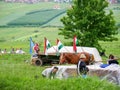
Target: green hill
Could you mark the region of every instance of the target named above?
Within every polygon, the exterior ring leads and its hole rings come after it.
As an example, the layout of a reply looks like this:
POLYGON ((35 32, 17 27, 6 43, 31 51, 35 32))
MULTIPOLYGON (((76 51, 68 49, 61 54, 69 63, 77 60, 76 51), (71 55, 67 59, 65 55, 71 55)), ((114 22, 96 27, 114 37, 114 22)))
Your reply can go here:
MULTIPOLYGON (((60 18, 64 15, 60 15, 65 12, 65 9, 68 9, 70 4, 65 3, 61 3, 59 4, 60 8, 61 9, 54 10, 56 9, 53 9, 56 4, 57 6, 57 3, 51 2, 41 2, 33 4, 19 3, 7 3, 0 1, 0 9, 1 7, 0 12, 1 12, 0 15, 0 26, 12 26, 10 25, 15 26, 16 24, 16 26, 20 25, 19 26, 23 25, 24 26, 41 26, 39 25, 48 26, 62 26, 61 21, 60 23, 60 18)), ((114 16, 116 21, 116 23, 120 28, 120 4, 111 4, 113 5, 109 5, 109 6, 106 10, 106 11, 111 10, 114 12, 114 16)))
MULTIPOLYGON (((69 4, 63 3, 59 3, 59 5, 61 9, 56 10, 52 8, 56 5, 56 3, 50 2, 42 2, 33 4, 17 3, 7 3, 0 1, 0 34, 1 32, 0 39, 0 47, 2 48, 6 48, 10 49, 10 47, 23 47, 27 51, 29 47, 27 46, 29 42, 29 37, 32 37, 34 41, 41 43, 42 43, 42 49, 43 47, 43 42, 44 37, 48 38, 52 44, 53 45, 55 45, 56 39, 56 38, 60 38, 60 39, 63 43, 67 41, 67 40, 64 39, 63 36, 58 35, 58 26, 62 26, 62 24, 59 19, 65 15, 64 11, 69 8, 69 4), (34 24, 37 20, 37 25, 32 25, 32 27, 25 27, 21 26, 9 25, 9 28, 7 25, 11 23, 18 23, 18 21, 27 24, 25 25, 29 25, 24 22, 30 23, 28 22, 30 22, 34 24), (42 27, 34 27, 38 25, 39 26, 38 23, 44 23, 42 26, 42 27), (42 15, 42 20, 41 18, 42 15), (55 27, 50 27, 53 26, 55 27), (47 15, 47 19, 46 17, 47 15), (9 46, 8 44, 9 42, 9 46)), ((107 51, 107 53, 111 53, 112 50, 114 55, 114 53, 119 56, 120 50, 116 48, 119 48, 120 39, 120 35, 117 35, 118 39, 118 41, 112 42, 100 42, 103 48, 104 47, 107 51)), ((111 4, 106 10, 106 11, 111 10, 113 10, 115 19, 116 21, 116 25, 118 25, 119 26, 119 30, 120 32, 120 4, 111 4)))
MULTIPOLYGON (((20 3, 6 3, 2 1, 0 1, 0 49, 4 50, 6 47, 7 51, 10 51, 12 47, 13 48, 21 48, 27 53, 24 55, 18 55, 8 54, 0 55, 0 89, 3 90, 16 90, 20 89, 25 90, 41 90, 63 90, 61 89, 68 90, 79 90, 81 87, 81 90, 119 90, 120 88, 120 87, 113 84, 111 84, 105 81, 105 82, 95 78, 96 77, 83 79, 81 78, 73 78, 66 80, 52 80, 44 79, 41 75, 42 70, 46 68, 47 67, 39 67, 31 66, 29 62, 25 64, 25 60, 30 60, 29 47, 29 37, 32 37, 33 41, 39 43, 41 52, 43 52, 44 42, 44 37, 45 37, 50 41, 51 45, 56 45, 56 38, 60 39, 63 44, 65 44, 63 43, 71 40, 65 40, 63 36, 58 35, 59 30, 58 26, 62 26, 62 23, 60 22, 60 18, 64 16, 66 14, 64 13, 65 9, 69 8, 69 4, 61 3, 59 3, 61 9, 57 10, 53 10, 54 5, 56 5, 56 3, 48 2, 44 2, 32 4, 20 3), (38 24, 43 23, 42 27, 34 27, 38 25, 32 25, 32 27, 25 27, 17 25, 17 26, 10 24, 17 23, 22 21, 22 25, 24 22, 27 26, 29 22, 30 22, 34 24, 35 22, 40 23, 38 24), (38 79, 35 79, 35 76, 38 76, 38 79), (55 27, 50 27, 50 26, 54 26, 55 27), (42 19, 41 21, 41 17, 42 15, 42 19), (43 16, 47 16, 47 18, 45 17, 43 16), (49 11, 44 11, 47 10, 49 11), (45 12, 40 12, 43 11, 45 12)), ((120 57, 120 34, 119 34, 115 36, 118 37, 118 41, 110 42, 100 42, 101 46, 106 50, 106 55, 112 54, 116 56, 116 57, 120 57)), ((111 5, 105 10, 113 10, 116 23, 119 27, 119 32, 120 30, 120 4, 114 4, 116 5, 111 5)), ((109 58, 103 57, 103 61, 109 58)))
POLYGON ((40 26, 45 24, 57 17, 62 14, 66 12, 66 10, 62 9, 45 9, 47 10, 42 10, 30 12, 19 18, 12 21, 8 23, 8 27, 9 25, 18 26, 40 26))
MULTIPOLYGON (((37 25, 41 23, 46 23, 46 21, 49 21, 54 20, 52 19, 56 17, 56 19, 58 15, 58 18, 60 14, 63 14, 61 13, 66 11, 64 10, 69 7, 69 4, 64 4, 66 3, 59 4, 60 8, 61 9, 53 9, 56 4, 57 3, 49 2, 42 2, 33 4, 17 3, 9 3, 1 2, 0 0, 0 9, 1 7, 0 12, 1 12, 0 15, 0 26, 7 26, 9 24, 18 23, 22 24, 21 21, 24 23, 29 22, 31 25, 31 22, 37 23, 37 25), (33 12, 37 12, 33 14, 28 14, 33 12), (46 15, 48 16, 46 20, 45 14, 48 14, 46 15), (30 18, 31 20, 31 21, 29 20, 30 18), (52 13, 50 14, 47 13, 52 13), (41 20, 42 17, 42 22, 41 20), (42 12, 43 11, 45 12, 42 12)), ((60 22, 59 19, 58 21, 60 22)))

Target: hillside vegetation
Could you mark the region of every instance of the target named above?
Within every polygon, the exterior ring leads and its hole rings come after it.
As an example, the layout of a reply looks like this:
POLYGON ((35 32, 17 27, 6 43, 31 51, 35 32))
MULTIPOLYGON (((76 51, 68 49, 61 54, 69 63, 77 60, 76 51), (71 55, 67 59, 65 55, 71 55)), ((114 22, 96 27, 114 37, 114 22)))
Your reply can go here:
MULTIPOLYGON (((41 46, 39 47, 43 50, 44 37, 48 38, 52 45, 55 45, 56 43, 56 38, 59 38, 63 43, 68 41, 64 39, 63 36, 58 35, 58 26, 62 26, 62 24, 59 19, 65 15, 65 12, 64 14, 60 13, 66 11, 64 10, 70 8, 70 4, 64 3, 56 4, 58 3, 48 2, 42 2, 33 4, 17 3, 7 3, 0 1, 0 22, 0 34, 1 32, 0 39, 0 46, 2 49, 6 48, 10 50, 12 46, 13 47, 17 48, 22 47, 27 53, 29 50, 29 37, 32 37, 35 42, 39 42, 41 46), (26 22, 30 23, 36 23, 32 21, 35 19, 33 18, 37 19, 35 21, 39 22, 43 22, 45 24, 41 26, 43 27, 33 27, 34 25, 31 27, 26 27, 14 25, 9 25, 7 24, 13 23, 17 23, 22 21, 22 24, 26 22), (53 9, 55 5, 59 5, 60 7, 61 8, 56 10, 54 9, 53 9), (32 20, 30 22, 30 19, 34 19, 32 20), (35 17, 32 16, 36 15, 35 16, 35 17), (43 11, 45 12, 40 12, 43 11), (50 27, 53 26, 55 27, 50 27), (30 17, 27 17, 28 16, 30 17), (38 17, 40 18, 37 18, 38 17)), ((120 49, 118 49, 120 46, 120 36, 119 34, 115 37, 118 37, 118 41, 110 42, 100 42, 101 44, 106 50, 107 55, 109 55, 111 53, 116 54, 114 55, 119 56, 120 50, 120 49)), ((106 11, 111 10, 114 12, 114 16, 116 21, 116 25, 118 25, 119 27, 120 21, 120 9, 119 11, 120 5, 118 4, 113 4, 106 8, 106 11)), ((36 26, 39 26, 37 22, 36 26)), ((28 23, 27 25, 29 26, 28 23)), ((120 29, 119 30, 120 32, 120 29)))
POLYGON ((7 24, 9 27, 9 25, 16 26, 39 26, 43 25, 47 23, 58 16, 66 12, 66 10, 62 9, 45 9, 47 10, 42 10, 31 12, 30 12, 19 18, 12 21, 7 24))
MULTIPOLYGON (((1 12, 0 15, 0 26, 7 26, 7 24, 11 22, 20 18, 26 18, 26 16, 27 15, 29 14, 27 13, 31 13, 33 12, 46 10, 46 12, 49 13, 48 12, 47 10, 51 10, 55 8, 53 7, 57 5, 58 4, 51 2, 42 2, 33 4, 29 4, 21 3, 23 4, 19 3, 9 3, 1 2, 0 0, 0 9, 1 7, 0 12, 1 12)), ((41 19, 42 18, 42 21, 45 17, 44 18, 42 17, 40 16, 47 16, 45 15, 44 15, 45 13, 45 12, 41 14, 42 13, 36 13, 35 12, 35 17, 34 16, 34 15, 32 15, 35 20, 36 17, 36 20, 38 17, 38 20, 37 21, 41 19), (37 18, 36 15, 36 14, 37 14, 37 18)), ((57 12, 60 13, 58 12, 67 8, 69 8, 69 4, 67 4, 61 3, 63 4, 59 4, 60 8, 61 9, 55 10, 52 11, 59 11, 57 12)), ((47 15, 48 18, 45 20, 49 21, 50 20, 47 20, 51 18, 51 14, 53 13, 55 15, 52 15, 52 17, 57 15, 59 16, 56 12, 56 14, 53 12, 50 14, 50 17, 49 14, 48 14, 47 15)), ((29 22, 29 19, 27 19, 27 22, 29 22)), ((32 17, 27 17, 27 18, 31 18, 32 17)), ((58 20, 59 22, 59 19, 58 20)))
MULTIPOLYGON (((17 3, 7 3, 0 1, 0 9, 1 7, 0 12, 1 12, 0 15, 0 26, 7 26, 14 25, 15 26, 19 25, 19 26, 21 25, 26 26, 24 25, 31 26, 29 25, 33 26, 31 25, 41 26, 41 22, 43 26, 44 23, 44 26, 55 26, 57 21, 60 25, 58 26, 63 26, 60 23, 60 18, 64 15, 66 14, 60 15, 63 13, 65 13, 65 9, 69 9, 70 8, 70 4, 68 3, 59 3, 59 4, 52 2, 42 2, 33 4, 17 3), (54 10, 55 6, 59 6, 61 8, 59 9, 55 9, 54 10), (49 24, 49 25, 47 24, 48 22, 49 24)), ((120 28, 119 24, 120 26, 120 5, 118 4, 116 4, 112 5, 114 4, 110 5, 109 6, 106 10, 106 11, 111 10, 113 11, 116 22, 116 23, 120 28)))
MULTIPOLYGON (((57 79, 52 80, 48 79, 42 77, 41 72, 48 66, 39 67, 30 65, 31 57, 29 53, 29 37, 32 37, 33 41, 37 42, 40 44, 40 48, 41 52, 43 52, 44 42, 44 37, 45 37, 50 41, 52 45, 56 45, 56 39, 58 38, 60 39, 62 43, 66 42, 69 40, 65 40, 63 36, 58 35, 59 29, 58 27, 62 26, 62 24, 59 19, 65 15, 65 13, 60 13, 62 12, 67 8, 69 8, 69 4, 63 3, 59 4, 61 9, 59 9, 60 12, 57 12, 58 10, 53 10, 53 8, 56 4, 57 3, 48 2, 44 2, 32 4, 18 3, 6 3, 2 1, 0 1, 0 49, 4 50, 6 47, 7 51, 10 51, 12 47, 13 48, 21 48, 27 53, 23 55, 10 54, 6 54, 0 55, 0 90, 120 90, 120 87, 104 80, 101 80, 96 77, 89 77, 85 79, 76 77, 76 78, 65 79, 61 80, 57 79), (45 13, 38 12, 38 13, 30 14, 31 12, 42 11, 45 10, 50 10, 55 11, 53 15, 51 11, 50 16, 47 12, 45 16, 48 16, 47 19, 43 19, 44 25, 40 26, 34 27, 36 25, 30 26, 32 27, 27 27, 15 25, 8 25, 8 24, 22 21, 25 23, 24 19, 28 19, 28 23, 34 21, 30 21, 31 17, 39 13, 40 15, 41 16, 39 17, 44 16, 45 13), (28 13, 30 18, 26 17, 28 13)), ((107 57, 111 53, 118 57, 120 57, 120 34, 119 34, 115 36, 118 37, 118 41, 110 42, 100 42, 100 43, 104 49, 105 48, 107 57)), ((120 29, 120 10, 116 9, 120 7, 119 3, 118 5, 111 5, 105 10, 109 10, 109 9, 113 10, 116 23, 119 27, 120 29)), ((36 20, 38 23, 40 19, 38 19, 39 15, 36 16, 38 17, 32 17, 37 19, 36 20)), ((104 60, 109 59, 103 57, 104 60)))

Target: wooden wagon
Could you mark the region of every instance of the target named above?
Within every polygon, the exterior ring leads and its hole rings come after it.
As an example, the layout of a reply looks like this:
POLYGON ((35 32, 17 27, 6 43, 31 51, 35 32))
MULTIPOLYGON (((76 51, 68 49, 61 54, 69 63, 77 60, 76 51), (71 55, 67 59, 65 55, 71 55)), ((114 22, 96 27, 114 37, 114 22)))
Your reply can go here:
MULTIPOLYGON (((36 56, 38 57, 32 57, 31 61, 32 59, 32 64, 39 66, 43 65, 47 63, 47 64, 58 63, 59 63, 59 60, 60 56, 56 54, 60 53, 58 54, 65 53, 76 53, 73 51, 73 47, 71 46, 65 46, 58 51, 60 52, 57 52, 57 46, 54 46, 50 48, 47 50, 48 55, 44 55, 46 54, 41 53, 38 55, 36 56)), ((77 46, 77 53, 84 52, 86 52, 94 55, 94 58, 96 62, 101 62, 102 60, 101 56, 99 54, 98 50, 96 48, 90 47, 82 47, 78 46, 80 47, 77 46)))
POLYGON ((55 54, 51 54, 47 55, 43 54, 40 54, 36 55, 34 58, 34 55, 31 59, 31 64, 38 66, 41 66, 45 64, 58 64, 59 62, 59 58, 60 56, 55 54))

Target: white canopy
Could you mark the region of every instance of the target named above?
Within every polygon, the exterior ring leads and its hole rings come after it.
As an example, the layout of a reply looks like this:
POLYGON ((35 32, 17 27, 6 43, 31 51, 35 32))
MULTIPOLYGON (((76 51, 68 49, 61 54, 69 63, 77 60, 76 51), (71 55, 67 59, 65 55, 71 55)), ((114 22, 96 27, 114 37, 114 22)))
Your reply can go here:
MULTIPOLYGON (((102 59, 97 49, 92 47, 83 47, 77 46, 77 53, 83 52, 87 52, 94 55, 95 61, 102 61, 102 59)), ((74 53, 73 48, 72 46, 65 46, 59 50, 59 53, 74 53)), ((49 48, 47 51, 48 54, 53 53, 57 53, 57 46, 52 46, 54 47, 49 48)))
MULTIPOLYGON (((110 82, 114 83, 118 85, 120 85, 120 65, 114 64, 112 64, 104 68, 102 68, 99 66, 103 64, 95 64, 93 65, 87 65, 87 66, 89 69, 89 71, 87 75, 90 76, 97 76, 101 79, 104 80, 108 80, 110 82)), ((64 79, 65 77, 65 79, 73 77, 77 77, 78 76, 77 72, 76 68, 77 70, 77 65, 68 65, 62 66, 64 65, 60 65, 55 67, 58 67, 58 70, 56 74, 55 73, 55 78, 62 79, 64 79)), ((54 67, 54 66, 50 68, 45 68, 47 69, 43 70, 42 75, 46 76, 48 79, 51 71, 54 67)))
POLYGON ((57 53, 57 46, 53 46, 51 47, 47 50, 47 52, 48 54, 53 53, 57 53))

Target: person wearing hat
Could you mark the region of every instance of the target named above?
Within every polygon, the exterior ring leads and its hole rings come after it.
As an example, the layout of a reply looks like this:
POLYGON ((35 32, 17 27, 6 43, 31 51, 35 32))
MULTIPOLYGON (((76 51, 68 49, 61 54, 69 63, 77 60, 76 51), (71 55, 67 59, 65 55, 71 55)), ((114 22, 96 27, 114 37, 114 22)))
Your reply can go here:
POLYGON ((81 54, 80 57, 80 59, 86 59, 86 58, 85 54, 81 54))
POLYGON ((86 76, 86 75, 89 70, 86 66, 86 64, 83 59, 87 59, 86 58, 85 54, 81 54, 80 57, 80 59, 77 65, 77 69, 78 75, 86 76))

